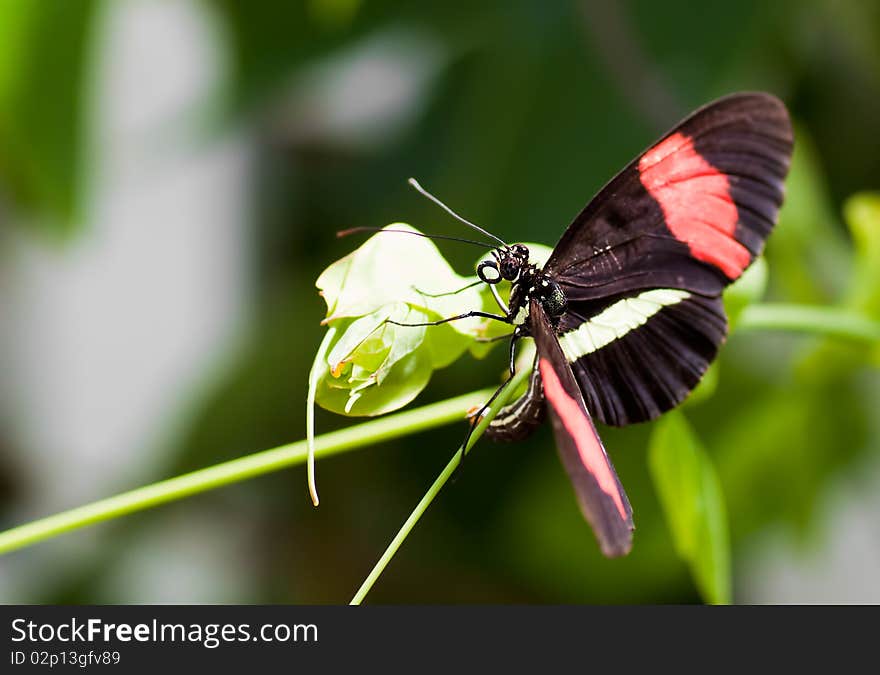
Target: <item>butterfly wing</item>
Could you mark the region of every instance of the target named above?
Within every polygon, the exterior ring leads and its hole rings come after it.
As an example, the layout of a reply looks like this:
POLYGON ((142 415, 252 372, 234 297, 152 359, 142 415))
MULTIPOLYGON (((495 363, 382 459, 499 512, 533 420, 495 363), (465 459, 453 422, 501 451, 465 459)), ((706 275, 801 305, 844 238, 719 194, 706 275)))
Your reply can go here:
POLYGON ((655 288, 678 288, 704 295, 717 295, 727 284, 738 277, 762 249, 780 208, 793 144, 793 133, 786 109, 779 99, 764 93, 742 93, 722 98, 694 112, 615 176, 578 215, 557 244, 544 269, 560 283, 569 300, 593 300, 635 290, 655 288))
POLYGON ((602 423, 619 426, 650 420, 679 404, 699 382, 725 339, 727 324, 721 297, 707 297, 676 289, 654 289, 616 297, 603 310, 597 310, 589 302, 573 303, 559 325, 559 341, 581 387, 589 409, 602 423))
POLYGON ((750 93, 727 96, 696 111, 620 172, 581 212, 564 234, 544 268, 561 286, 570 304, 557 329, 565 355, 582 387, 588 408, 603 424, 622 425, 649 420, 680 403, 699 381, 726 336, 726 320, 720 295, 725 286, 740 276, 759 253, 776 220, 793 145, 792 127, 783 103, 768 94, 750 93))
POLYGON ((574 374, 559 344, 555 332, 539 302, 532 300, 530 308, 531 326, 537 349, 537 363, 560 457, 573 485, 582 513, 590 524, 605 555, 611 557, 625 555, 631 549, 633 524, 630 504, 593 424, 574 374))

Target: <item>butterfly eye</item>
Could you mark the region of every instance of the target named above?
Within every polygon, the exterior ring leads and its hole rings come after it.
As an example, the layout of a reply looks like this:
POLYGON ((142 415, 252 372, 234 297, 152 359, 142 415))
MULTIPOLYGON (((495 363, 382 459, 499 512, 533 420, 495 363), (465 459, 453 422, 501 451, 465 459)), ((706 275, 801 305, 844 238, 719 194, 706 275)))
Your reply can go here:
POLYGON ((495 261, 482 261, 477 268, 477 274, 482 281, 489 284, 496 284, 500 282, 502 278, 502 275, 495 261))
POLYGON ((523 264, 522 260, 513 256, 509 256, 501 259, 500 269, 500 273, 503 278, 509 281, 513 281, 517 279, 523 264))

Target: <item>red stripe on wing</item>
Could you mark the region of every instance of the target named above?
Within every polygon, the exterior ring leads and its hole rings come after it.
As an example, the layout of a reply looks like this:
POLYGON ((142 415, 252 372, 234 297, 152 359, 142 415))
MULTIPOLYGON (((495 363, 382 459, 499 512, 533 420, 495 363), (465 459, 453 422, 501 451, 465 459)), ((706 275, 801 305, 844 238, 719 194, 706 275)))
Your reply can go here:
POLYGON ((583 464, 594 477, 602 490, 613 498, 615 504, 623 519, 628 521, 629 515, 621 497, 618 485, 607 458, 589 418, 585 416, 579 404, 566 393, 550 362, 542 357, 539 364, 545 394, 569 434, 574 440, 583 464))
POLYGON ((751 256, 747 248, 734 238, 738 217, 737 207, 731 195, 727 176, 715 168, 696 151, 692 139, 677 131, 643 155, 638 164, 640 182, 661 207, 668 228, 675 237, 688 245, 692 255, 699 260, 715 265, 730 279, 736 279, 750 263, 751 256))

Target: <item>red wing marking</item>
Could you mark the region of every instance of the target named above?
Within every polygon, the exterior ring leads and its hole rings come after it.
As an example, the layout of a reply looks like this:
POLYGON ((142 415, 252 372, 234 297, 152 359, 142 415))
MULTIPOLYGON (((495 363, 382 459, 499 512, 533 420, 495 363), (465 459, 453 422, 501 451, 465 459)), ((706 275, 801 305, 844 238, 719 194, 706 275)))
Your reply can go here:
POLYGON ((661 207, 669 230, 676 238, 689 246, 692 255, 699 260, 715 265, 730 279, 736 279, 750 263, 750 252, 734 238, 739 212, 730 194, 728 177, 709 163, 696 151, 691 138, 679 132, 668 137, 643 155, 639 162, 639 175, 641 183, 661 207))
POLYGON ((539 364, 545 394, 567 431, 574 440, 583 464, 594 477, 602 490, 613 498, 622 518, 626 521, 629 517, 619 492, 618 484, 611 469, 605 452, 589 419, 576 401, 566 393, 550 362, 542 357, 539 364))

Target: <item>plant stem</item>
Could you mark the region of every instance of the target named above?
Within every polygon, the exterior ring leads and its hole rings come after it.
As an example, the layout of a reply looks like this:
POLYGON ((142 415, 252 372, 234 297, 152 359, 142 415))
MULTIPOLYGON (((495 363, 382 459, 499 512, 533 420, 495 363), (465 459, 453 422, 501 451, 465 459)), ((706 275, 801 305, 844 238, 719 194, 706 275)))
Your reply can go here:
MULTIPOLYGON (((354 596, 350 604, 359 606, 365 597, 416 524, 445 484, 453 474, 462 459, 458 450, 454 455, 409 516, 354 596)), ((531 369, 521 369, 492 404, 470 437, 464 451, 466 455, 483 433, 493 418, 525 381, 531 373, 531 369)))
MULTIPOLYGON (((85 526, 142 510, 188 496, 302 463, 307 459, 307 444, 303 440, 219 464, 126 492, 16 527, 0 533, 0 555, 85 526)), ((323 458, 454 422, 461 422, 468 408, 487 399, 493 390, 482 390, 404 412, 391 415, 322 435, 315 439, 315 456, 323 458)))
POLYGON ((778 303, 764 303, 746 306, 743 310, 736 325, 736 330, 749 329, 758 329, 789 330, 863 341, 875 342, 880 341, 880 322, 872 320, 851 310, 830 307, 786 304, 778 303))

